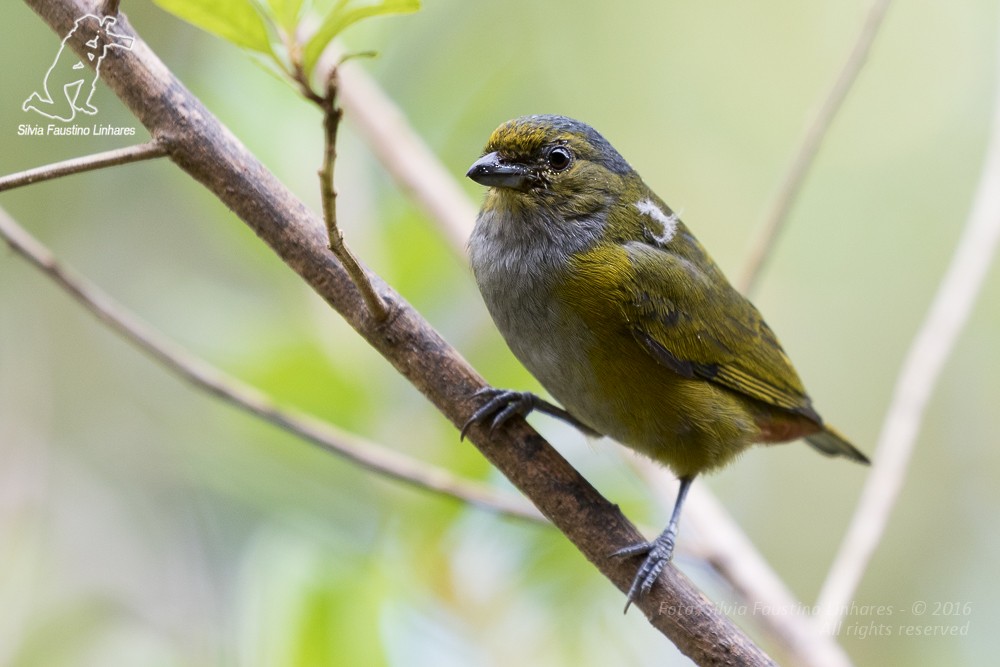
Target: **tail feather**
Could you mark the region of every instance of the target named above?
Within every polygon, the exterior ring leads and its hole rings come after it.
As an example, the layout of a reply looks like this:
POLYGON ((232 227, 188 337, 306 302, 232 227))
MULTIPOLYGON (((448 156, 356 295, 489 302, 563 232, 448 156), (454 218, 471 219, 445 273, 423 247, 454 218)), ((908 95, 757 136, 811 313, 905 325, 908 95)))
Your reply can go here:
POLYGON ((848 440, 832 427, 824 426, 824 430, 804 438, 808 443, 823 454, 830 456, 842 456, 866 465, 871 464, 866 455, 853 446, 848 440))

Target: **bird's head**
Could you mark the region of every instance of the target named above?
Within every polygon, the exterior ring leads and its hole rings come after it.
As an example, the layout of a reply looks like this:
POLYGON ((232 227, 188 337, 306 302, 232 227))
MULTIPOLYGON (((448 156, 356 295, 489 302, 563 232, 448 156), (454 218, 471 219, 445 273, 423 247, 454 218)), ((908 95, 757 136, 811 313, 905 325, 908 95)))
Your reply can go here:
POLYGON ((501 212, 524 214, 532 211, 564 219, 571 219, 596 214, 605 209, 622 194, 632 180, 638 179, 633 170, 609 142, 587 124, 565 117, 553 115, 532 115, 518 118, 504 123, 493 132, 481 157, 470 168, 466 176, 491 189, 483 209, 501 212))

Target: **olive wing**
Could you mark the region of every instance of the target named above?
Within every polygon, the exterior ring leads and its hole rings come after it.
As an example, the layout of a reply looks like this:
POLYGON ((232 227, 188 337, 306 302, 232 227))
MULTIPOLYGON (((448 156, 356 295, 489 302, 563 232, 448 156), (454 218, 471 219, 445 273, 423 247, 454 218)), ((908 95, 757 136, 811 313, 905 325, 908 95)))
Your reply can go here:
POLYGON ((703 379, 767 404, 799 414, 822 423, 818 415, 813 409, 801 381, 773 332, 753 305, 733 288, 714 265, 706 269, 676 253, 642 243, 629 243, 625 249, 634 268, 629 291, 635 297, 623 303, 625 320, 636 338, 656 361, 685 377, 703 379))

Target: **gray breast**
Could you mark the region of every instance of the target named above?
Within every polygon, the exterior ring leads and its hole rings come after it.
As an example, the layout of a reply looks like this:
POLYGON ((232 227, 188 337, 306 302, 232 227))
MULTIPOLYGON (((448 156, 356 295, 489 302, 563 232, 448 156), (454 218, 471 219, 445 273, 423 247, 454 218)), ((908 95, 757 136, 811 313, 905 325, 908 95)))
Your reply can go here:
MULTIPOLYGON (((569 256, 582 239, 578 235, 570 245, 551 233, 552 225, 547 230, 514 228, 520 223, 484 213, 477 222, 469 247, 471 265, 484 300, 497 326, 513 353, 555 398, 571 411, 594 382, 587 365, 579 362, 591 343, 590 333, 580 319, 561 303, 554 283, 557 276, 564 275, 569 256)), ((594 237, 585 233, 582 238, 592 243, 594 237)))

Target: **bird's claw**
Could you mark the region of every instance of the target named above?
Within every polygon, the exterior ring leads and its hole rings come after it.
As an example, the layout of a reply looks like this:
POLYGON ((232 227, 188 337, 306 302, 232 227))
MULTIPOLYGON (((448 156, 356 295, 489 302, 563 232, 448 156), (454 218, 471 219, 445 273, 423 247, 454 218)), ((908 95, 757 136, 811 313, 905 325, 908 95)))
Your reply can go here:
POLYGON ((631 604, 649 592, 667 563, 671 560, 674 548, 675 536, 671 535, 662 535, 652 542, 641 542, 618 550, 613 553, 612 557, 629 557, 646 554, 646 556, 639 568, 627 594, 627 601, 623 612, 627 612, 631 604))
POLYGON ((464 439, 470 427, 475 424, 489 423, 489 429, 491 433, 515 416, 525 417, 535 409, 537 400, 536 396, 529 392, 521 392, 490 387, 486 387, 476 392, 472 397, 487 397, 487 401, 473 412, 460 431, 460 439, 464 439))

